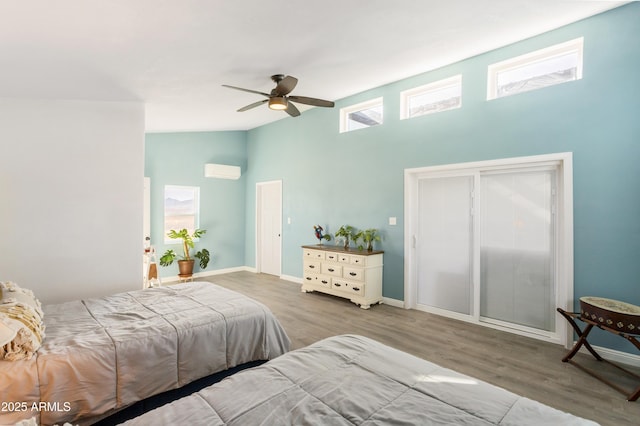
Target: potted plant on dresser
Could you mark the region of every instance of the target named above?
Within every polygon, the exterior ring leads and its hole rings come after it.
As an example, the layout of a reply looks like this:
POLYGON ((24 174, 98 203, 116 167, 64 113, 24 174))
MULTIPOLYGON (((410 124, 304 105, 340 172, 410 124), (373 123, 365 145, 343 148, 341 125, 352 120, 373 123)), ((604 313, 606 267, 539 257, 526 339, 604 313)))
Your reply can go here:
POLYGON ((372 251, 373 249, 373 244, 375 241, 380 242, 381 238, 379 234, 378 235, 378 230, 374 228, 370 228, 363 231, 361 231, 361 237, 364 243, 366 243, 367 247, 367 251, 372 251))
POLYGON ((199 259, 199 265, 201 269, 206 269, 210 260, 210 252, 204 248, 191 255, 190 250, 195 248, 194 239, 200 238, 207 231, 202 229, 196 229, 191 235, 186 228, 178 231, 172 230, 166 234, 170 239, 182 239, 183 255, 179 258, 177 253, 172 249, 168 249, 160 258, 160 266, 169 266, 178 258, 179 278, 187 278, 192 277, 195 260, 194 258, 199 259))
POLYGON ((342 225, 335 234, 335 240, 337 245, 341 241, 343 241, 343 246, 345 250, 349 248, 350 239, 354 237, 355 231, 354 227, 349 225, 342 225))

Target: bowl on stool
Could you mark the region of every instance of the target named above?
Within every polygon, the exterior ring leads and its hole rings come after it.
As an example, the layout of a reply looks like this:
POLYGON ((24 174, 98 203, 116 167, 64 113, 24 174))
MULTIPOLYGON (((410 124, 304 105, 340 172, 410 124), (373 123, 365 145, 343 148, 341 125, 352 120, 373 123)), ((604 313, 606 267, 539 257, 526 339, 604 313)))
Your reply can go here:
POLYGON ((581 317, 597 323, 609 328, 620 332, 629 334, 640 335, 640 307, 638 306, 615 300, 598 297, 580 297, 581 317))

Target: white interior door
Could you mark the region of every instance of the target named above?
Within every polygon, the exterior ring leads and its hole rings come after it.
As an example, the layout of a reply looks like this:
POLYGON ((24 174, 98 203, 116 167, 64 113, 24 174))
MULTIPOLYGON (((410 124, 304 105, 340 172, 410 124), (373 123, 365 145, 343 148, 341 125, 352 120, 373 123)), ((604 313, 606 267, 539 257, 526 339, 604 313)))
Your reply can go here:
POLYGON ((257 252, 257 272, 281 276, 281 245, 282 223, 282 181, 273 181, 271 182, 258 183, 256 188, 257 200, 257 230, 256 234, 257 238, 256 244, 257 252))

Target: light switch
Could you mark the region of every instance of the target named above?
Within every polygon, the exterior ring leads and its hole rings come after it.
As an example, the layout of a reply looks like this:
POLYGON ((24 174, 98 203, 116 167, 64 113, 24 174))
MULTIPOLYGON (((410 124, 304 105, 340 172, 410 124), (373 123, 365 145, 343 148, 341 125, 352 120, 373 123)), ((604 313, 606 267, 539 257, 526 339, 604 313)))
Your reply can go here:
POLYGON ((396 225, 397 223, 396 217, 389 217, 389 225, 396 225))

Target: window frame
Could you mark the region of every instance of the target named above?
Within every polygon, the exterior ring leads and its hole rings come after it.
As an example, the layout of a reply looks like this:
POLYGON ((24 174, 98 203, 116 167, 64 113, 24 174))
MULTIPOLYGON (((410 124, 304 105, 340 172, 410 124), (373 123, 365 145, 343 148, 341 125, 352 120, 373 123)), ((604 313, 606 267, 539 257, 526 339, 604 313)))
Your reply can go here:
MULTIPOLYGON (((172 189, 183 192, 193 191, 194 228, 195 229, 188 229, 190 234, 195 230, 199 228, 200 216, 200 187, 196 186, 180 185, 174 185, 168 184, 164 186, 163 197, 163 240, 164 244, 181 244, 179 240, 169 238, 167 234, 169 230, 174 228, 167 229, 167 218, 170 217, 182 216, 180 215, 167 215, 167 209, 166 205, 167 195, 167 190, 172 189)), ((197 239, 193 240, 197 242, 197 239)))
POLYGON ((356 104, 351 105, 340 109, 340 133, 344 133, 362 129, 363 128, 353 129, 348 128, 349 119, 349 115, 355 112, 371 109, 378 106, 382 107, 382 121, 376 125, 363 127, 366 128, 375 127, 375 126, 384 124, 384 106, 383 97, 378 97, 373 99, 356 104))
MULTIPOLYGON (((462 74, 457 74, 457 75, 403 91, 400 94, 400 118, 401 120, 414 118, 422 116, 451 110, 461 108, 462 104, 462 74), (460 86, 460 102, 458 106, 441 110, 437 110, 414 115, 410 115, 409 101, 413 97, 437 92, 455 86, 460 86)), ((432 104, 424 104, 428 106, 432 104)))
MULTIPOLYGON (((551 46, 508 59, 489 65, 487 71, 487 101, 536 90, 538 89, 527 90, 499 96, 498 93, 498 75, 503 72, 534 65, 562 56, 572 53, 577 53, 578 57, 576 68, 576 79, 571 81, 576 81, 582 79, 583 75, 583 61, 584 37, 581 37, 551 46)), ((539 88, 548 87, 559 84, 565 83, 570 81, 566 81, 539 88)))

